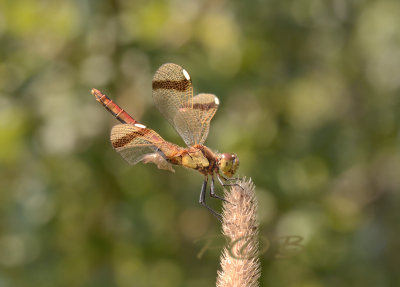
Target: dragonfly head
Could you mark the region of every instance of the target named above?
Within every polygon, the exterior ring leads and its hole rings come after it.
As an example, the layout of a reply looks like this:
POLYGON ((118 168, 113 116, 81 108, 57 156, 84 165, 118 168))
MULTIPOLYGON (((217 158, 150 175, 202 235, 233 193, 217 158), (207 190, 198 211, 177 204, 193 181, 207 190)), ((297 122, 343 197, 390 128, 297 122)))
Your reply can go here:
POLYGON ((239 164, 239 162, 238 157, 234 154, 227 153, 223 153, 218 156, 218 163, 220 171, 222 171, 223 174, 228 177, 232 177, 235 173, 238 168, 239 164))

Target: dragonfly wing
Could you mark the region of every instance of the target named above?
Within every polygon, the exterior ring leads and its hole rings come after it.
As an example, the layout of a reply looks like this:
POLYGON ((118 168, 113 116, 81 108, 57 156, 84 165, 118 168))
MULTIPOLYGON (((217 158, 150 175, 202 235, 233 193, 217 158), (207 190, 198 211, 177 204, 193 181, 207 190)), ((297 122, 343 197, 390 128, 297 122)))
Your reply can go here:
POLYGON ((121 124, 113 127, 111 131, 111 135, 110 137, 112 145, 117 152, 121 154, 121 155, 129 164, 134 165, 143 160, 146 155, 156 152, 163 156, 162 150, 167 143, 154 131, 140 124, 121 124))
POLYGON ((183 138, 189 140, 193 139, 190 145, 197 144, 203 144, 205 141, 208 135, 211 120, 215 114, 218 108, 219 102, 218 98, 212 94, 197 94, 193 99, 192 105, 188 107, 182 107, 178 112, 175 117, 174 122, 175 126, 178 126, 182 128, 186 128, 183 138))
POLYGON ((154 163, 157 167, 159 169, 168 170, 174 173, 175 173, 175 171, 170 163, 166 161, 166 160, 160 153, 156 152, 155 153, 147 154, 145 154, 142 158, 142 162, 146 164, 152 162, 150 163, 154 163))
POLYGON ((217 109, 219 103, 218 99, 215 95, 207 94, 200 94, 193 98, 193 89, 190 76, 187 71, 180 66, 172 63, 168 63, 161 66, 154 75, 152 86, 153 86, 153 96, 156 106, 164 116, 177 131, 188 146, 196 144, 202 144, 205 140, 208 134, 209 126, 210 121, 217 109))

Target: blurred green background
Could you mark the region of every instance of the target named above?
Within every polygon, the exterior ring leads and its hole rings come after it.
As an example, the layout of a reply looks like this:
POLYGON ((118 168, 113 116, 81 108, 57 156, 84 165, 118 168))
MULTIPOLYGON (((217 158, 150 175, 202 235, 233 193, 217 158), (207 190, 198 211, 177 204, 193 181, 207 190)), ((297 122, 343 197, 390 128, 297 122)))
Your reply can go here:
MULTIPOLYGON (((166 139, 182 145, 182 141, 154 106, 151 94, 151 78, 156 69, 165 62, 178 63, 190 72, 196 92, 214 92, 221 100, 220 108, 212 122, 207 145, 214 150, 237 153, 241 162, 239 174, 254 179, 259 204, 260 235, 271 246, 261 255, 262 269, 261 286, 400 286, 400 151, 400 1, 345 0, 189 1, 138 1, 118 0, 100 1, 0 0, 0 286, 214 286, 221 248, 220 225, 197 201, 203 177, 199 174, 178 167, 175 174, 157 169, 154 165, 129 166, 112 148, 109 142, 109 129, 118 122, 96 102, 90 91, 94 86, 106 93, 142 123, 156 130, 166 139), (300 246, 284 244, 286 236, 301 236, 300 246)), ((219 201, 209 200, 214 208, 220 208, 219 201)))

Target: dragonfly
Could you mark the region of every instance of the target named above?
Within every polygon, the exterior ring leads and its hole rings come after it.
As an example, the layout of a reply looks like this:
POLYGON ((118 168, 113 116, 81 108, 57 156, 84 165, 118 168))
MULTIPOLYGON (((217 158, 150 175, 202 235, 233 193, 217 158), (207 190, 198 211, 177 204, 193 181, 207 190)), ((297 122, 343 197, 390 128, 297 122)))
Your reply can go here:
POLYGON ((120 123, 112 128, 110 138, 112 146, 129 164, 134 165, 140 162, 156 164, 158 168, 174 172, 173 165, 180 165, 190 169, 196 170, 202 174, 204 178, 200 193, 199 203, 206 208, 220 220, 220 214, 206 204, 206 194, 209 177, 211 177, 210 196, 214 198, 223 199, 215 193, 214 175, 222 186, 239 185, 235 183, 230 183, 239 166, 239 161, 237 155, 233 153, 222 153, 214 152, 204 144, 209 132, 210 122, 217 110, 220 103, 219 99, 213 94, 201 93, 194 96, 191 78, 188 72, 179 65, 171 63, 166 63, 157 70, 152 80, 152 93, 155 104, 159 110, 183 139, 187 147, 181 147, 165 140, 156 132, 137 121, 108 97, 97 89, 92 89, 91 93, 95 96, 97 101, 105 107, 120 123))

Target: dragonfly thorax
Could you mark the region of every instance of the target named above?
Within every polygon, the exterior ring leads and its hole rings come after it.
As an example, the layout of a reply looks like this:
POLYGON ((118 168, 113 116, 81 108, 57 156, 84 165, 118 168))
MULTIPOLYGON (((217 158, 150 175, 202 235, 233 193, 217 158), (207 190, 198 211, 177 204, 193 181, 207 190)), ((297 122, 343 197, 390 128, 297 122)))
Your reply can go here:
POLYGON ((238 157, 234 154, 227 153, 223 153, 218 155, 218 163, 219 169, 224 175, 228 177, 232 177, 236 172, 237 168, 238 170, 239 162, 238 157))
MULTIPOLYGON (((199 170, 205 169, 210 165, 209 161, 205 155, 202 149, 200 149, 192 147, 186 150, 184 150, 181 156, 181 164, 186 167, 188 168, 195 169, 201 169, 199 170)), ((202 146, 203 150, 205 147, 202 146)))

